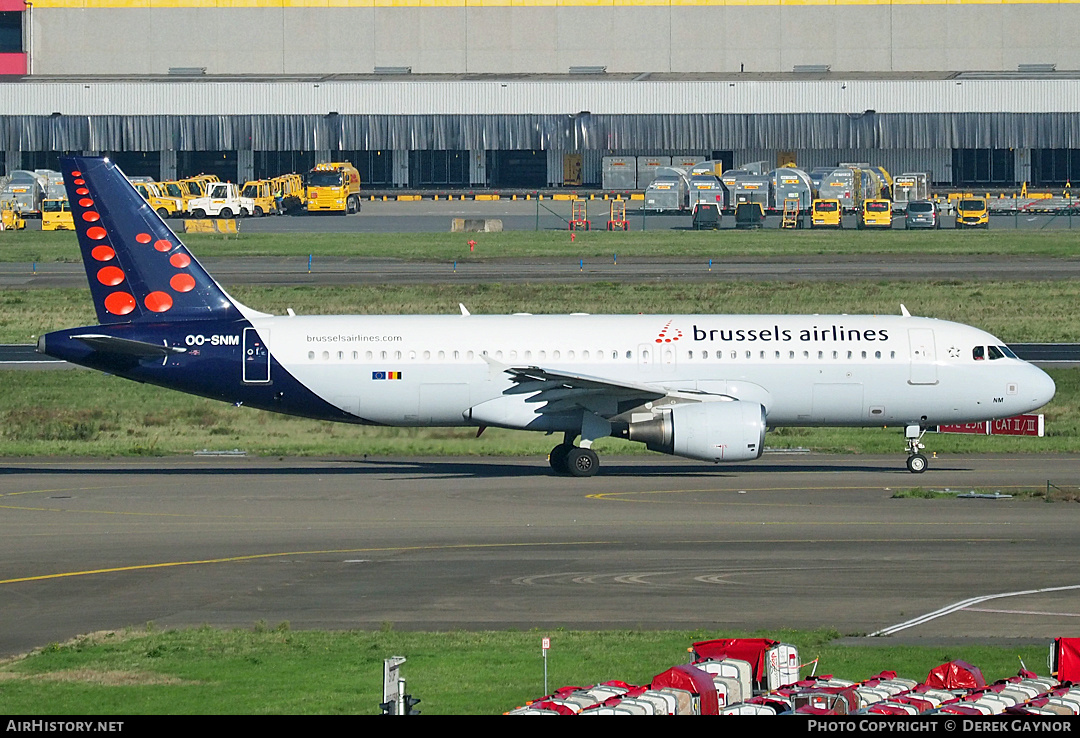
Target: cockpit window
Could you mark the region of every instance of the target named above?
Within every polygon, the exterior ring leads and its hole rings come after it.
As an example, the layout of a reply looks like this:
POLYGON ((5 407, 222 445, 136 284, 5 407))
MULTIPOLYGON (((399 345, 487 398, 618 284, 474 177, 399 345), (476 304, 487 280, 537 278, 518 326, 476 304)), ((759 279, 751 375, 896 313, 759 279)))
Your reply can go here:
POLYGON ((985 358, 984 347, 982 346, 977 346, 973 348, 972 356, 974 360, 982 360, 985 358))
POLYGON ((994 360, 1004 358, 1004 354, 998 347, 994 346, 988 346, 987 349, 989 359, 994 360))
POLYGON ((1010 349, 1006 346, 1001 346, 997 348, 999 348, 1003 353, 1006 357, 1014 359, 1018 359, 1017 355, 1010 349))

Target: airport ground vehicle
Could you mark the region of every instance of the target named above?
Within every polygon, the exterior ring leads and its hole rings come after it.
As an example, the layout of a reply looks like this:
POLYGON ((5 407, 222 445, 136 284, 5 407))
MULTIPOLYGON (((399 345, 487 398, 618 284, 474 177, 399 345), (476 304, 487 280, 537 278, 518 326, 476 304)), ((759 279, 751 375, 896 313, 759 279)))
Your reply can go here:
POLYGON ((360 212, 360 177, 358 171, 348 162, 334 162, 316 165, 307 175, 306 207, 308 212, 339 212, 344 215, 360 212))
POLYGON ((68 199, 64 198, 48 199, 42 201, 42 231, 66 230, 75 231, 71 208, 68 199))
POLYGON ((956 202, 956 215, 955 228, 989 228, 989 213, 986 199, 982 197, 965 196, 956 202))
POLYGON ((279 214, 277 200, 273 191, 272 182, 268 180, 253 180, 245 183, 241 190, 241 196, 251 198, 253 202, 251 214, 256 217, 260 217, 266 214, 279 214))
POLYGON ((290 173, 271 178, 272 191, 279 205, 279 212, 286 213, 304 207, 305 195, 305 190, 302 176, 295 173, 290 173))
POLYGON ((941 229, 941 215, 936 202, 929 200, 917 200, 908 203, 905 218, 905 229, 941 229))
POLYGON ((0 190, 0 199, 13 205, 15 210, 23 217, 40 215, 41 203, 45 195, 45 182, 40 175, 28 170, 16 170, 6 177, 6 182, 0 190))
POLYGON ((179 210, 182 214, 187 212, 190 199, 195 196, 186 182, 176 180, 156 182, 159 193, 164 197, 172 198, 179 202, 179 210))
POLYGON ((548 462, 556 472, 585 478, 598 472, 599 458, 591 446, 600 438, 617 437, 643 443, 651 450, 712 463, 750 461, 761 456, 767 426, 838 426, 903 428, 910 472, 921 473, 928 465, 921 440, 929 426, 1011 417, 1043 406, 1056 394, 1052 378, 1016 356, 998 338, 969 325, 912 316, 901 306, 901 315, 470 315, 466 309, 455 315, 275 316, 249 308, 227 295, 107 158, 75 156, 61 159, 68 188, 86 188, 88 195, 74 201, 76 229, 98 325, 54 331, 39 337, 38 352, 125 378, 272 411, 338 422, 392 426, 499 427, 563 434, 548 462))
MULTIPOLYGON (((220 181, 216 175, 204 174, 193 176, 175 182, 179 185, 183 202, 183 212, 191 212, 191 199, 207 197, 207 188, 210 183, 220 181)), ((171 186, 174 182, 167 182, 167 196, 171 196, 175 197, 174 190, 171 186)))
POLYGON ((245 217, 253 214, 254 202, 251 198, 241 196, 238 186, 232 183, 210 182, 207 186, 207 196, 199 198, 194 198, 189 202, 190 214, 195 218, 222 218, 245 217))
POLYGON ((873 199, 864 201, 860 210, 858 224, 858 229, 869 229, 873 228, 892 229, 892 202, 886 199, 873 199))
POLYGON ((699 202, 694 204, 693 213, 693 226, 694 230, 715 230, 720 228, 720 223, 721 219, 720 208, 716 203, 699 202))
POLYGON ((764 227, 765 217, 765 210, 763 205, 758 202, 743 202, 736 205, 735 212, 736 229, 758 229, 764 227))
POLYGON ((132 183, 136 190, 152 206, 161 218, 176 217, 184 212, 184 200, 180 197, 171 197, 163 195, 157 183, 149 181, 132 183))
POLYGON ((811 228, 843 228, 842 215, 843 213, 841 203, 838 199, 816 199, 812 202, 811 211, 811 228))
POLYGON ((0 203, 0 230, 20 230, 25 229, 25 220, 18 211, 16 204, 12 201, 4 201, 0 203))

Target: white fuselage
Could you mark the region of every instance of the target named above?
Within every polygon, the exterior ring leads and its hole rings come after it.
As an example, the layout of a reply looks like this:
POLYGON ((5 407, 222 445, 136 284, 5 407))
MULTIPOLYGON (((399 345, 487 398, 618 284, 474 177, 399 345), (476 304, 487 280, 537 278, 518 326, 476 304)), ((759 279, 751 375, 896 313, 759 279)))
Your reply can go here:
POLYGON ((506 367, 538 367, 612 382, 648 385, 666 393, 686 393, 703 399, 718 396, 762 404, 770 426, 842 426, 931 425, 1007 417, 1043 406, 1054 395, 1053 381, 1040 369, 1011 356, 989 359, 986 348, 1005 344, 985 331, 953 322, 904 316, 803 315, 528 315, 494 316, 415 316, 256 317, 251 320, 277 362, 324 400, 368 423, 411 426, 499 425, 551 430, 534 424, 537 407, 520 394, 508 400, 515 408, 479 421, 469 415, 470 409, 505 396, 514 385, 506 367))

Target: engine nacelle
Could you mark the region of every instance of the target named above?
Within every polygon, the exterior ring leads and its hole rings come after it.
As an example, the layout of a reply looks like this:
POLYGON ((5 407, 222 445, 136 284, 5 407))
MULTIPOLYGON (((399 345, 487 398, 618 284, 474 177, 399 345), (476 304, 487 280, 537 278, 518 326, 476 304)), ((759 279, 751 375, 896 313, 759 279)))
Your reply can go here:
POLYGON ((650 450, 706 461, 719 462, 747 461, 759 458, 763 452, 766 423, 765 408, 759 403, 740 401, 719 401, 681 404, 666 408, 649 420, 629 423, 625 437, 631 440, 644 442, 650 450))

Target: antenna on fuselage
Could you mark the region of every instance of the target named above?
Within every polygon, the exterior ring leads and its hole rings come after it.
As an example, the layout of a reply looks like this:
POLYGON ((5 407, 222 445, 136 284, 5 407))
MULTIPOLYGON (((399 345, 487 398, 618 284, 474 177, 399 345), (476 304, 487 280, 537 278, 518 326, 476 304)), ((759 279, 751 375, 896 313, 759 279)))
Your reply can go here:
POLYGON ((462 316, 470 316, 471 314, 464 304, 459 302, 459 306, 462 316))
POLYGON ((901 312, 903 317, 911 317, 911 314, 903 303, 902 302, 900 306, 901 308, 901 312))

